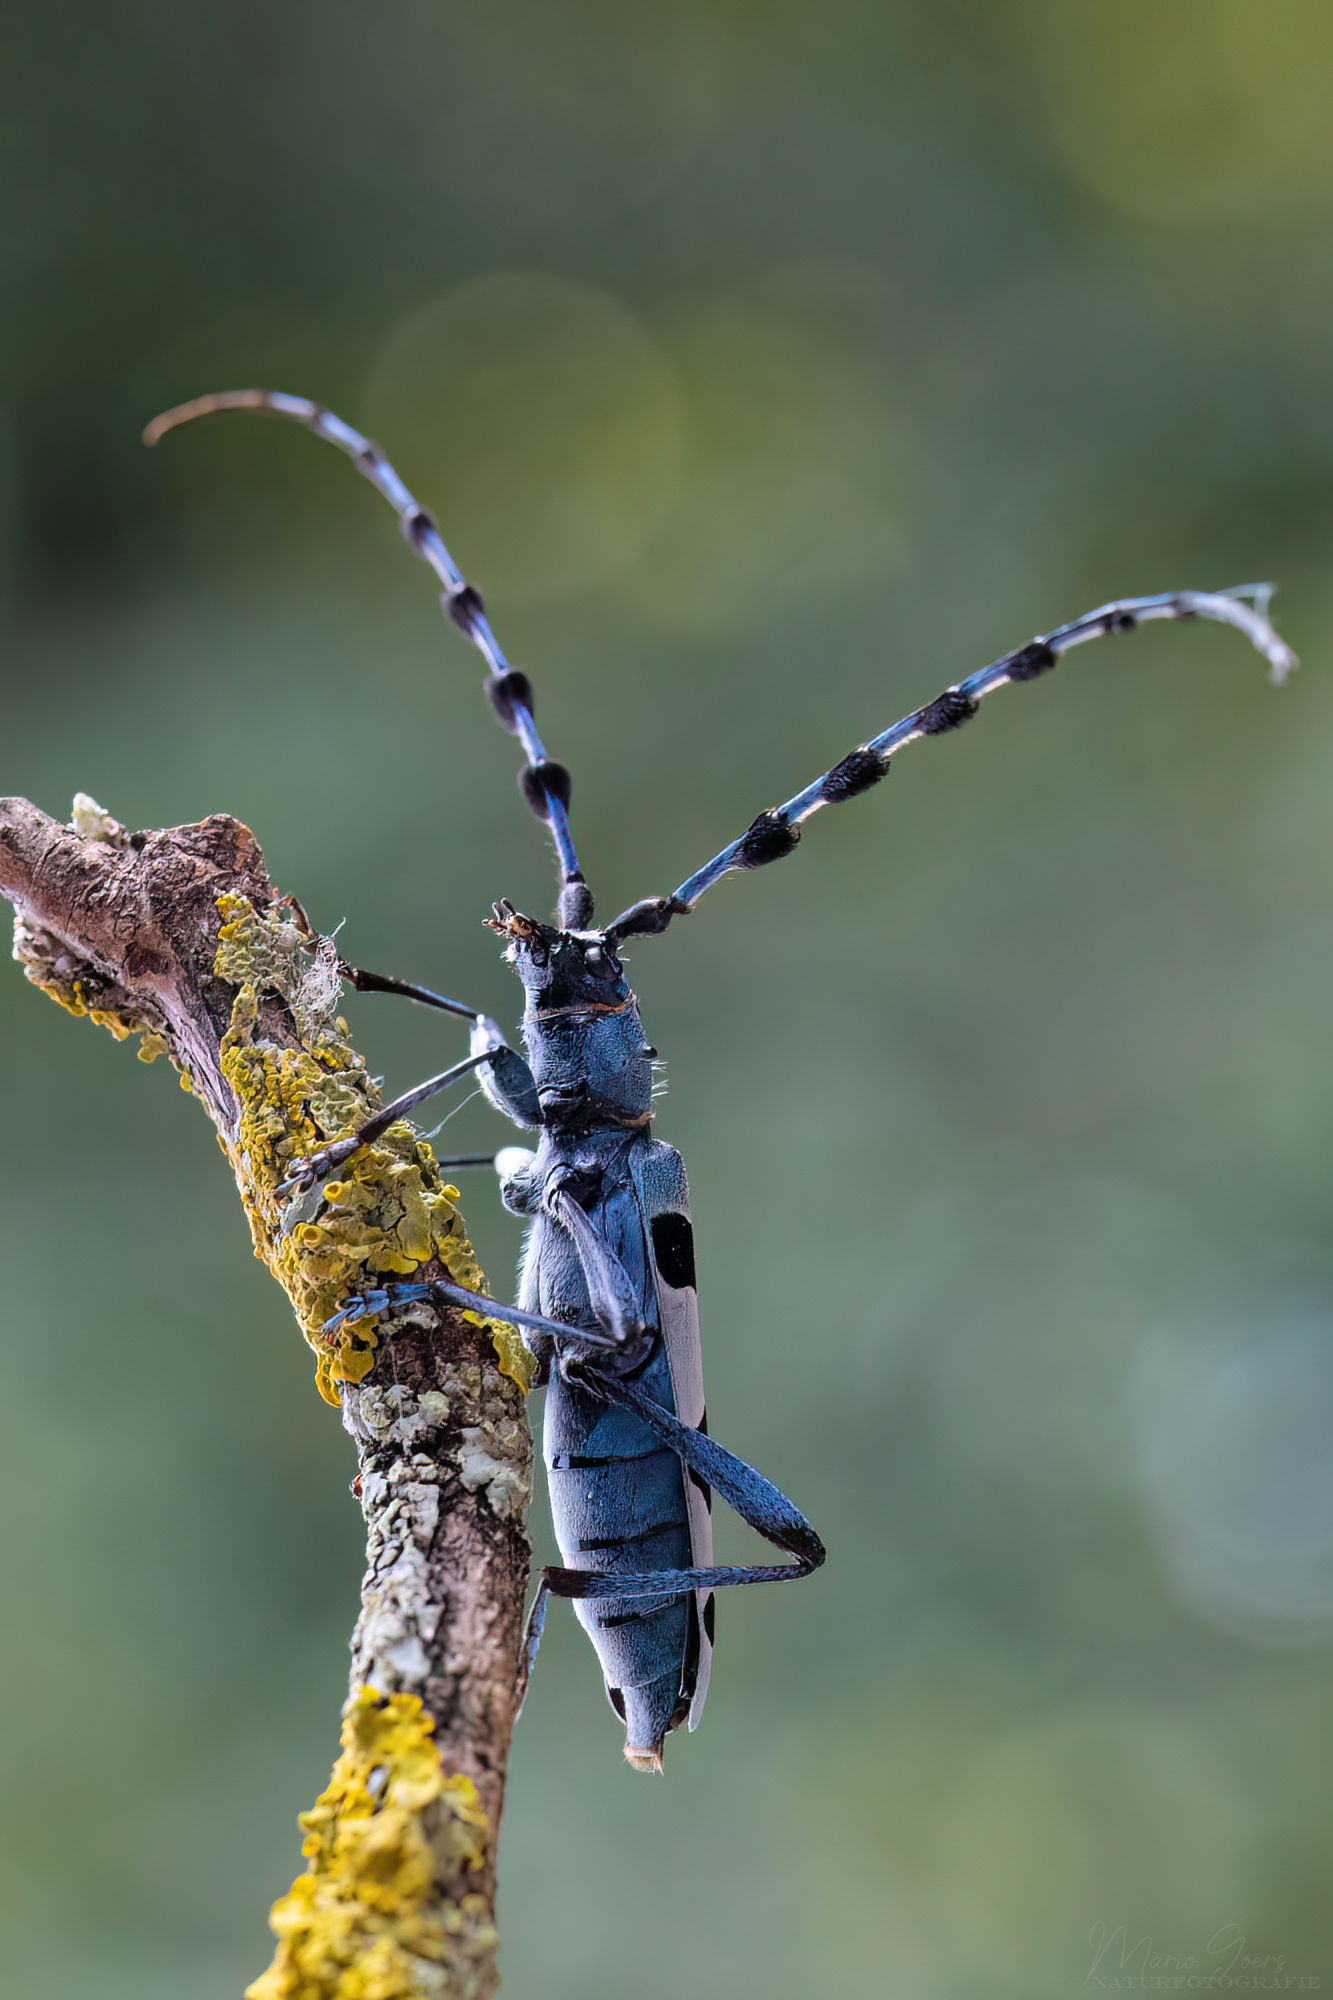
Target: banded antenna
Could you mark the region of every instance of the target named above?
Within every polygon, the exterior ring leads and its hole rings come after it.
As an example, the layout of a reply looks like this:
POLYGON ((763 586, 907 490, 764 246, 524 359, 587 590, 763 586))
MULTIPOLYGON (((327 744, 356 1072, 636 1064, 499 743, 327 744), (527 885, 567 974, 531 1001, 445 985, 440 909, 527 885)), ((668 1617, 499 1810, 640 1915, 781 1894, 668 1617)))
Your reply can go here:
POLYGON ((161 413, 146 426, 142 440, 150 448, 174 428, 213 414, 235 411, 274 415, 297 422, 340 449, 396 511, 407 546, 433 569, 443 586, 440 602, 444 614, 475 644, 487 662, 486 692, 503 727, 520 740, 527 760, 520 774, 520 787, 533 813, 549 827, 556 853, 559 879, 558 916, 562 928, 587 929, 594 911, 593 898, 578 863, 569 822, 571 783, 568 769, 548 756, 535 727, 533 693, 528 676, 508 663, 490 627, 479 592, 467 582, 452 559, 431 515, 417 503, 379 447, 325 408, 305 398, 256 388, 206 394, 161 413))

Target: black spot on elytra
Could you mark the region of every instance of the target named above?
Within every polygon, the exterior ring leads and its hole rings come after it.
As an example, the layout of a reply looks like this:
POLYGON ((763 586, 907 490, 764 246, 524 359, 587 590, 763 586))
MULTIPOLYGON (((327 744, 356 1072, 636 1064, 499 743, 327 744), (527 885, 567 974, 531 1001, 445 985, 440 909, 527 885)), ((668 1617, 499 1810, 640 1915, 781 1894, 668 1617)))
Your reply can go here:
POLYGON ((678 1212, 667 1212, 655 1216, 651 1223, 654 1257, 658 1272, 665 1284, 674 1289, 695 1288, 696 1280, 692 1225, 688 1217, 678 1212))

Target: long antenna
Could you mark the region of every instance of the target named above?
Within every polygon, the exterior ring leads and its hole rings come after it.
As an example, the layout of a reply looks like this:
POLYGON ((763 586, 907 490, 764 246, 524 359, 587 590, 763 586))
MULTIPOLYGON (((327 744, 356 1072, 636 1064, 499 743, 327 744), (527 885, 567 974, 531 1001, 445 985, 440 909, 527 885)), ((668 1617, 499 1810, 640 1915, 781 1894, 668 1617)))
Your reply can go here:
POLYGON ((1298 664, 1297 658, 1277 634, 1267 616, 1273 585, 1252 583, 1213 593, 1187 591, 1114 601, 1029 642, 945 689, 943 693, 857 748, 785 803, 760 814, 747 829, 668 896, 645 899, 623 912, 605 931, 613 946, 631 936, 654 935, 665 929, 675 916, 691 912, 708 889, 730 872, 751 870, 788 855, 799 842, 803 822, 826 805, 845 802, 887 777, 893 756, 914 739, 944 734, 972 718, 983 696, 1006 684, 1028 681, 1052 669, 1066 652, 1085 642, 1159 620, 1188 620, 1199 617, 1230 625, 1240 631, 1269 663, 1269 680, 1281 685, 1298 664))
POLYGON ((396 512, 408 547, 432 568, 443 585, 441 609, 484 656, 489 670, 484 686, 502 726, 519 739, 528 762, 519 775, 522 792, 534 814, 548 826, 555 847, 559 874, 558 920, 567 929, 587 929, 593 914, 593 898, 578 863, 569 822, 570 778, 567 768, 548 757, 534 724, 532 687, 527 675, 507 662, 488 623, 480 594, 461 574, 445 546, 431 515, 416 502, 378 446, 325 408, 305 398, 256 388, 207 394, 163 412, 145 427, 142 441, 151 448, 170 430, 203 417, 226 411, 258 412, 294 420, 343 451, 396 512))

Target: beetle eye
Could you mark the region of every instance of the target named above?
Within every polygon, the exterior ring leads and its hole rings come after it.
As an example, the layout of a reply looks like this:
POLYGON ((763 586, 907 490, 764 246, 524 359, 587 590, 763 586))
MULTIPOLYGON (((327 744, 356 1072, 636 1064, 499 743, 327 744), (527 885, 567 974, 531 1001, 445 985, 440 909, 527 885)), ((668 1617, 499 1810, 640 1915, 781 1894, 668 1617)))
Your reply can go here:
POLYGON ((585 952, 585 965, 595 976, 602 977, 610 976, 613 968, 606 952, 599 946, 592 946, 585 952))

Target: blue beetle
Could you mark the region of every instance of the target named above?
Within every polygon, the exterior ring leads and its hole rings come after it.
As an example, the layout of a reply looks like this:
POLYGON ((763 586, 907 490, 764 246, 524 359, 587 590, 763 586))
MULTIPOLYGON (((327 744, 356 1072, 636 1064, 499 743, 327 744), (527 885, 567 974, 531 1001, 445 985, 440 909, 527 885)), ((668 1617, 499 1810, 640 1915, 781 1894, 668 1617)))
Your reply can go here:
POLYGON ((545 1385, 544 1452, 554 1525, 565 1566, 546 1568, 530 1617, 522 1679, 530 1673, 550 1593, 570 1598, 598 1653, 609 1701, 626 1726, 625 1757, 638 1769, 661 1770, 665 1735, 683 1722, 697 1726, 709 1683, 715 1588, 808 1576, 826 1557, 818 1535, 783 1493, 707 1435, 688 1191, 680 1154, 651 1136, 653 1055, 618 953, 626 939, 659 934, 728 872, 750 870, 791 853, 809 816, 881 782, 901 747, 960 727, 994 688, 1044 675, 1075 645, 1148 622, 1203 617, 1237 627, 1266 658, 1278 682, 1297 664, 1267 618, 1270 585, 1117 600, 1001 656, 855 749, 784 804, 766 811, 672 894, 642 900, 600 930, 569 827, 570 775, 547 754, 534 726, 532 684, 500 652, 478 592, 459 573, 435 526, 373 442, 308 399, 255 389, 204 396, 158 416, 143 434, 150 445, 178 425, 225 409, 264 412, 297 421, 345 452, 397 512, 407 543, 438 575, 444 612, 485 656, 491 705, 526 753, 521 789, 552 837, 560 876, 556 925, 497 902, 491 921, 526 992, 521 1054, 487 1016, 425 988, 343 964, 342 971, 359 990, 397 993, 472 1022, 471 1056, 394 1101, 356 1132, 298 1163, 283 1186, 304 1193, 425 1099, 474 1071, 495 1110, 538 1137, 536 1146, 442 1160, 447 1167, 495 1164, 505 1205, 529 1221, 516 1306, 446 1283, 393 1282, 347 1301, 329 1328, 437 1295, 520 1326, 545 1385), (791 1562, 714 1567, 710 1509, 714 1491, 791 1562))
MULTIPOLYGON (((539 1130, 536 1150, 507 1147, 494 1156, 506 1206, 529 1221, 516 1306, 504 1306, 453 1284, 393 1282, 349 1300, 330 1327, 436 1295, 513 1321, 524 1329, 546 1391, 543 1446, 554 1528, 566 1567, 547 1567, 530 1617, 522 1681, 531 1673, 549 1594, 569 1596, 600 1657, 608 1699, 626 1727, 625 1757, 639 1769, 661 1770, 664 1736, 684 1720, 696 1727, 705 1701, 712 1653, 714 1588, 803 1577, 824 1561, 824 1547, 806 1520, 776 1486, 707 1436, 688 1190, 682 1157, 650 1134, 654 1055, 609 933, 548 926, 500 902, 491 919, 525 988, 524 1056, 509 1047, 488 1017, 473 1016, 473 1056, 443 1077, 476 1071, 490 1103, 517 1126, 539 1130), (713 1567, 710 1501, 714 1489, 763 1536, 795 1558, 792 1563, 713 1567)), ((395 1101, 355 1134, 320 1150, 291 1170, 283 1191, 305 1192, 437 1087, 442 1077, 395 1101)), ((394 990, 457 1010, 442 997, 345 966, 360 990, 394 990)))

